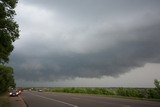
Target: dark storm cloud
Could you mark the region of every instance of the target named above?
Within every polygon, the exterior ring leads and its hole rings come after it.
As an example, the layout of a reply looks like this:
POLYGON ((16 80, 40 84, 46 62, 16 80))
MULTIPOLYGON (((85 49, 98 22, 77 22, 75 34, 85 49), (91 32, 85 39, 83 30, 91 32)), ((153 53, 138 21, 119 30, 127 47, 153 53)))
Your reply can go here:
POLYGON ((60 13, 62 13, 61 17, 65 17, 67 21, 67 19, 80 20, 84 22, 85 23, 92 21, 96 22, 97 21, 112 18, 110 19, 118 18, 121 16, 126 16, 129 14, 133 14, 137 12, 137 13, 143 11, 141 12, 148 11, 157 11, 159 8, 160 1, 158 0, 118 0, 100 0, 102 1, 96 0, 27 0, 22 1, 27 4, 29 4, 42 7, 43 8, 47 8, 50 10, 55 10, 60 13))
POLYGON ((74 1, 70 0, 57 1, 47 0, 35 1, 27 0, 27 4, 37 5, 43 8, 43 6, 48 6, 47 9, 52 9, 61 13, 69 22, 73 24, 69 30, 63 29, 57 32, 52 32, 55 29, 51 29, 51 31, 45 34, 45 30, 43 35, 41 32, 41 28, 37 25, 36 29, 39 29, 39 32, 30 32, 26 34, 22 33, 29 37, 30 39, 25 40, 22 45, 22 47, 17 48, 14 52, 11 57, 11 64, 15 69, 15 75, 17 79, 32 80, 55 80, 72 78, 79 77, 90 78, 95 77, 99 78, 103 76, 111 76, 116 77, 123 73, 128 72, 132 69, 143 66, 147 63, 160 63, 160 22, 159 1, 151 1, 147 0, 143 1, 134 1, 124 0, 111 2, 105 0, 100 3, 98 0, 89 0, 85 1, 75 0, 74 1), (67 35, 67 39, 61 38, 67 35), (96 21, 102 19, 104 21, 96 21), (112 21, 112 16, 114 17, 112 21), (73 28, 76 26, 78 28, 73 28))
MULTIPOLYGON (((120 34, 119 36, 124 35, 130 35, 134 36, 134 39, 130 39, 130 38, 119 41, 117 41, 116 45, 112 46, 108 49, 100 51, 95 53, 81 54, 71 53, 68 55, 50 55, 35 57, 37 56, 31 56, 27 57, 22 55, 14 54, 13 53, 12 59, 15 65, 13 66, 17 69, 16 74, 17 78, 19 78, 23 77, 23 79, 30 80, 46 80, 50 79, 51 80, 65 78, 65 79, 75 77, 100 77, 105 75, 110 76, 118 76, 118 75, 128 71, 133 68, 140 67, 147 63, 160 62, 160 28, 160 24, 159 20, 152 25, 144 26, 145 27, 140 26, 137 28, 133 28, 127 31, 123 31, 123 33, 120 28, 117 34, 121 33, 120 34)), ((107 35, 107 32, 104 31, 101 36, 103 36, 107 35)))

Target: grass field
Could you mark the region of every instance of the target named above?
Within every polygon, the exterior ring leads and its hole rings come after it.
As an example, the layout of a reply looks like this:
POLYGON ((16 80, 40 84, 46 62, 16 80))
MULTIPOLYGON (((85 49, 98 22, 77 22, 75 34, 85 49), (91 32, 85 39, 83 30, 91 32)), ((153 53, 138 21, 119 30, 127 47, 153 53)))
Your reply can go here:
POLYGON ((69 87, 65 88, 59 87, 60 88, 56 87, 58 88, 51 88, 47 91, 52 92, 57 92, 72 93, 90 94, 101 95, 111 96, 124 97, 136 98, 145 99, 157 99, 159 102, 160 96, 159 91, 154 88, 86 88, 82 87, 84 88, 76 87, 78 88, 74 87, 69 87))
POLYGON ((9 96, 7 94, 4 94, 0 95, 0 107, 9 107, 9 96))

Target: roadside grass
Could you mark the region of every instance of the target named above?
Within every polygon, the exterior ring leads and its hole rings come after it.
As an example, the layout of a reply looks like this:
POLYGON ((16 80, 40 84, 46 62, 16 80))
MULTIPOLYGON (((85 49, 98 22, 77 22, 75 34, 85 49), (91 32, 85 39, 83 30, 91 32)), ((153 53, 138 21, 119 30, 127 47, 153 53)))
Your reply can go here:
POLYGON ((83 87, 84 88, 77 87, 79 88, 72 87, 68 87, 64 88, 60 87, 55 87, 57 88, 51 88, 47 91, 52 92, 69 93, 79 94, 92 95, 104 96, 118 98, 132 99, 139 100, 141 100, 156 101, 160 102, 160 96, 156 91, 154 88, 85 88, 83 87))
POLYGON ((9 99, 9 95, 8 97, 7 93, 3 93, 5 94, 1 94, 0 97, 0 107, 9 107, 10 106, 9 99))
POLYGON ((46 91, 50 93, 64 94, 78 95, 82 96, 80 95, 85 96, 92 96, 103 97, 116 98, 128 99, 133 100, 138 100, 147 101, 151 101, 160 102, 160 99, 151 99, 145 98, 131 97, 124 96, 114 95, 106 95, 98 94, 94 94, 80 93, 73 93, 59 92, 52 92, 46 91))

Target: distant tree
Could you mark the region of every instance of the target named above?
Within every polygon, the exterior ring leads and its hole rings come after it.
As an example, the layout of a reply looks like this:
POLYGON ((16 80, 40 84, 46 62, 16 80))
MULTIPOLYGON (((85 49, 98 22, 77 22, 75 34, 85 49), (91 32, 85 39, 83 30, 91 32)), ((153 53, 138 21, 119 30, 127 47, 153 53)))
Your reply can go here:
POLYGON ((160 99, 160 80, 159 82, 156 78, 154 81, 155 86, 155 90, 156 90, 159 96, 160 99))
POLYGON ((12 52, 14 47, 12 43, 19 37, 19 32, 18 25, 14 20, 14 15, 16 14, 14 9, 16 5, 17 1, 18 0, 0 0, 0 64, 3 64, 8 62, 9 60, 9 56, 11 52, 12 52))
POLYGON ((154 83, 156 87, 156 89, 160 90, 160 81, 159 81, 156 79, 155 78, 154 83))

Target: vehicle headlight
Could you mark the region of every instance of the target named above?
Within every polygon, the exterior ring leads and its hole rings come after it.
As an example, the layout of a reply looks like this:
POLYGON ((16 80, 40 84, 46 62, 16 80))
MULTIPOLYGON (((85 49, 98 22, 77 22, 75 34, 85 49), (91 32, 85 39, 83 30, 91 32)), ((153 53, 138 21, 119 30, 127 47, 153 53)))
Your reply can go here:
POLYGON ((10 92, 9 94, 11 95, 13 93, 10 92))
POLYGON ((15 94, 18 95, 18 92, 15 94))

